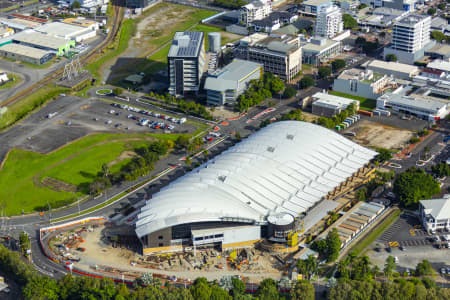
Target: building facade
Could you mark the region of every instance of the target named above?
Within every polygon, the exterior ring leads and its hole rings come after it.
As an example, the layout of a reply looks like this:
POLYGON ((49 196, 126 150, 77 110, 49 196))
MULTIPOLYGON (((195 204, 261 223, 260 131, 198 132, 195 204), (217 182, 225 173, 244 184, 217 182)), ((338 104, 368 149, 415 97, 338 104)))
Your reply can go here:
POLYGON ((330 6, 333 2, 329 0, 307 0, 300 4, 300 12, 305 15, 312 16, 316 16, 322 6, 330 6))
POLYGON ((302 51, 303 49, 302 57, 303 63, 309 64, 317 66, 322 63, 325 63, 342 53, 343 46, 341 42, 328 39, 324 38, 314 38, 302 44, 302 51))
POLYGON ((389 47, 384 48, 384 54, 385 58, 388 54, 392 54, 396 55, 399 62, 410 64, 419 59, 424 55, 425 51, 432 47, 434 44, 430 42, 430 31, 431 17, 422 15, 411 14, 402 18, 394 23, 392 41, 389 47))
POLYGON ((209 105, 220 106, 230 104, 234 104, 238 96, 242 94, 248 87, 251 80, 257 80, 261 78, 263 73, 263 65, 254 62, 237 59, 224 68, 209 74, 205 82, 204 90, 206 90, 207 98, 207 104, 209 105))
POLYGON ((169 91, 169 94, 176 96, 182 96, 186 93, 197 93, 200 86, 201 79, 204 73, 205 59, 204 32, 176 32, 169 51, 168 58, 169 91))
POLYGON ((241 23, 247 26, 251 23, 256 20, 261 20, 269 16, 272 11, 272 4, 270 0, 257 0, 245 5, 241 7, 240 12, 240 19, 239 19, 241 23))
POLYGON ((343 31, 343 27, 342 14, 340 10, 337 6, 332 5, 328 6, 321 6, 318 12, 316 20, 315 31, 315 35, 317 36, 329 38, 331 39, 343 31))
POLYGON ((389 62, 378 60, 374 60, 369 62, 365 66, 367 70, 370 70, 376 73, 387 75, 393 75, 395 78, 407 80, 411 80, 414 76, 418 75, 420 71, 418 67, 406 64, 395 62, 389 62))
POLYGON ((55 57, 55 53, 49 51, 38 49, 31 47, 19 44, 13 43, 8 44, 4 45, 0 48, 0 55, 4 57, 29 63, 34 64, 40 65, 45 63, 55 57))
POLYGON ((393 80, 391 77, 374 72, 370 70, 363 71, 358 69, 349 69, 343 71, 334 81, 333 86, 333 90, 339 92, 343 93, 371 99, 375 99, 382 95, 384 90, 390 87, 393 80))
POLYGON ((419 201, 419 214, 423 225, 426 231, 430 233, 434 233, 437 231, 450 231, 450 194, 446 194, 443 198, 437 199, 423 200, 419 201))
POLYGON ((265 72, 270 72, 289 82, 301 71, 302 59, 302 48, 300 47, 299 38, 295 36, 288 35, 274 36, 270 36, 263 34, 254 34, 241 40, 235 54, 239 58, 256 62, 262 64, 265 72))
POLYGON ((416 116, 425 120, 431 121, 445 118, 448 113, 448 102, 427 98, 421 98, 417 96, 413 97, 397 94, 387 93, 377 98, 376 108, 385 109, 390 109, 396 112, 416 116))

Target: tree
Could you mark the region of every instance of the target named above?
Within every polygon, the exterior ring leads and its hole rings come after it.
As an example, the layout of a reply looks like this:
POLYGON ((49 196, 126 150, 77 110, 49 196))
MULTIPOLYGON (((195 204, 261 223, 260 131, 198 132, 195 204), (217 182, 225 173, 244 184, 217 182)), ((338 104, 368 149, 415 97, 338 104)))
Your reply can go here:
POLYGON ((71 9, 80 9, 81 7, 81 5, 79 1, 74 1, 71 6, 71 9))
POLYGON ((345 67, 346 65, 346 64, 345 60, 341 59, 337 59, 332 62, 332 68, 334 72, 335 72, 345 67))
POLYGON ((394 271, 396 268, 396 266, 395 261, 393 256, 389 256, 386 260, 383 271, 385 276, 389 279, 392 280, 392 276, 394 271))
POLYGON ((424 170, 413 167, 398 175, 394 182, 393 189, 398 198, 405 207, 412 207, 416 205, 419 200, 431 198, 434 195, 440 192, 440 185, 431 175, 427 174, 424 170))
POLYGON ((441 162, 437 164, 432 166, 431 169, 433 174, 438 177, 441 178, 446 176, 450 176, 450 166, 445 162, 441 162))
POLYGON ((286 87, 283 93, 283 98, 287 98, 285 99, 291 98, 295 96, 297 91, 296 90, 296 89, 290 86, 286 87))
POLYGON ((123 93, 123 89, 118 87, 117 87, 113 89, 113 94, 116 96, 118 96, 122 94, 123 93))
POLYGON ((102 173, 103 177, 108 177, 110 173, 109 167, 105 162, 102 166, 102 173))
POLYGON ((355 44, 359 46, 363 46, 366 42, 365 38, 361 37, 358 37, 357 39, 356 37, 355 44))
POLYGON ((343 14, 342 19, 344 24, 344 28, 347 29, 349 29, 356 28, 358 25, 357 21, 350 15, 348 14, 343 14))
POLYGON ((444 34, 440 31, 435 30, 431 32, 431 37, 435 40, 439 42, 441 42, 446 40, 446 35, 444 34))
POLYGON ((205 277, 200 277, 195 280, 195 281, 193 285, 191 286, 190 291, 194 299, 199 300, 210 300, 212 292, 211 288, 208 283, 205 277))
POLYGON ((212 300, 231 300, 232 298, 225 290, 216 285, 213 285, 211 288, 211 295, 209 299, 212 300))
POLYGON ((330 67, 322 66, 323 67, 319 67, 318 72, 318 73, 320 77, 321 78, 325 78, 329 76, 330 76, 331 72, 331 68, 330 67))
POLYGON ((313 78, 309 76, 305 76, 299 81, 299 85, 301 89, 305 89, 315 85, 315 82, 313 78))
POLYGON ((375 158, 375 160, 381 163, 383 163, 392 159, 392 154, 390 150, 389 149, 381 148, 377 148, 378 155, 375 158))
POLYGON ((436 9, 432 7, 428 9, 427 12, 428 15, 434 15, 436 13, 436 9))
POLYGON ((292 300, 314 300, 315 298, 315 290, 313 285, 308 281, 303 280, 301 281, 297 281, 294 287, 290 292, 290 296, 292 300))
POLYGON ((235 138, 238 142, 239 141, 242 139, 240 134, 241 133, 237 132, 235 134, 235 138))
POLYGON ((276 77, 274 77, 271 81, 270 85, 270 89, 272 93, 278 93, 282 91, 285 87, 284 83, 280 78, 276 77))
POLYGON ((387 54, 386 57, 386 61, 390 62, 393 61, 391 62, 396 62, 397 60, 397 58, 395 54, 387 54))
POLYGON ((417 276, 421 276, 432 275, 433 273, 433 269, 431 264, 428 260, 424 260, 416 266, 416 274, 417 276))
POLYGON ((188 136, 182 135, 181 135, 176 139, 175 143, 175 147, 180 150, 187 148, 187 145, 188 147, 190 141, 188 136))
POLYGON ((317 260, 313 255, 309 255, 307 259, 303 260, 298 260, 297 263, 297 269, 300 274, 304 275, 307 280, 310 280, 312 276, 316 271, 317 273, 318 264, 317 260))
POLYGON ((22 231, 20 234, 19 239, 21 252, 25 255, 28 255, 27 252, 31 247, 31 244, 28 235, 25 231, 22 231))
POLYGON ((367 199, 367 188, 365 187, 363 187, 359 189, 356 193, 356 197, 358 201, 366 201, 367 199))
POLYGON ((274 300, 279 299, 279 295, 278 290, 276 284, 274 280, 270 278, 267 278, 262 281, 261 281, 256 293, 257 296, 259 300, 274 300))
POLYGON ((441 4, 437 4, 439 5, 437 6, 440 10, 444 10, 446 8, 446 4, 444 3, 439 3, 441 4))
POLYGON ((341 241, 339 237, 339 235, 336 228, 333 228, 327 235, 326 239, 325 239, 327 247, 327 262, 331 262, 335 261, 338 257, 340 252, 341 246, 341 241))
POLYGON ((232 293, 235 298, 237 295, 241 295, 245 294, 246 288, 246 286, 244 282, 238 278, 234 278, 233 276, 232 281, 232 286, 233 284, 232 293))

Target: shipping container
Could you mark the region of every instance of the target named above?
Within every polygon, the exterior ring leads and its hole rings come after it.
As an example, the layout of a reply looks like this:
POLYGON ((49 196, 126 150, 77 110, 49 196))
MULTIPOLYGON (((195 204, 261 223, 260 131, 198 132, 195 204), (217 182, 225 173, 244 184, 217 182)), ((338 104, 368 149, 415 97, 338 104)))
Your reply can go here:
POLYGON ((369 111, 361 110, 359 110, 358 113, 362 115, 367 115, 365 116, 373 117, 373 113, 369 111))

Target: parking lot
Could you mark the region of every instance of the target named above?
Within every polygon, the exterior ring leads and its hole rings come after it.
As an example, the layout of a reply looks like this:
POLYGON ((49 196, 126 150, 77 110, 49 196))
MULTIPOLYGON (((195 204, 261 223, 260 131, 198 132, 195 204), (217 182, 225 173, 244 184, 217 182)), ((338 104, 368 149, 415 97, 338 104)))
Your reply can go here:
POLYGON ((152 116, 146 116, 150 123, 158 122, 173 126, 172 131, 165 126, 157 128, 153 128, 146 126, 141 126, 137 117, 142 117, 142 113, 129 111, 118 107, 114 107, 109 103, 93 99, 89 99, 77 97, 68 96, 66 97, 61 97, 56 100, 51 102, 38 112, 33 114, 22 122, 4 132, 0 133, 0 140, 5 141, 4 143, 0 143, 0 162, 9 150, 15 147, 27 150, 43 153, 47 153, 56 149, 74 140, 94 132, 133 133, 192 133, 197 129, 196 126, 189 122, 182 124, 178 124, 152 116), (136 119, 127 117, 131 114, 136 115, 136 119), (110 112, 114 109, 114 113, 110 112))
POLYGON ((425 259, 428 259, 438 273, 444 267, 450 267, 450 248, 439 248, 436 243, 435 236, 444 236, 450 233, 438 233, 435 235, 430 235, 424 230, 416 216, 408 213, 403 213, 398 220, 381 235, 370 247, 368 254, 372 261, 377 265, 381 267, 383 266, 387 257, 391 255, 398 258, 398 266, 397 271, 402 272, 408 269, 411 270, 415 268, 418 263, 425 259))

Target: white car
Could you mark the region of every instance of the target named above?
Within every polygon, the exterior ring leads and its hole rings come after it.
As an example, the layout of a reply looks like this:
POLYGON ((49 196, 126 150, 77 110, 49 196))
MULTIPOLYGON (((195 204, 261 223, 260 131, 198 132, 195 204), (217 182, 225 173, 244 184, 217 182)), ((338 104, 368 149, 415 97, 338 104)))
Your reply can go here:
POLYGON ((396 255, 394 258, 394 261, 397 265, 399 263, 399 259, 396 255))

